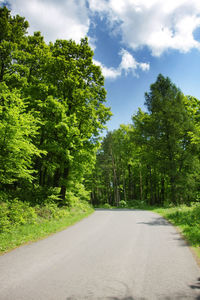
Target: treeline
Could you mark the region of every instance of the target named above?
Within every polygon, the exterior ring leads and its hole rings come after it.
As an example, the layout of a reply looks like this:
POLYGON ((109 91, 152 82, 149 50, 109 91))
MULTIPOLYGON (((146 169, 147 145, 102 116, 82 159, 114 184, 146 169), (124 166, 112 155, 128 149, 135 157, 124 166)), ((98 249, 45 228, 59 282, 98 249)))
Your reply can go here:
POLYGON ((23 201, 28 201, 34 204, 41 203, 49 199, 65 206, 77 196, 81 199, 89 199, 89 194, 84 185, 85 175, 90 173, 96 157, 96 151, 99 146, 99 132, 103 129, 106 122, 110 117, 110 109, 105 106, 106 94, 104 87, 104 80, 99 67, 93 64, 93 53, 88 44, 87 37, 78 44, 71 40, 57 40, 48 44, 44 40, 39 31, 31 35, 27 35, 28 23, 22 16, 12 16, 8 8, 4 7, 0 9, 0 202, 15 197, 23 201))
POLYGON ((200 158, 199 154, 200 138, 200 101, 194 97, 184 95, 169 79, 159 75, 155 83, 151 85, 149 92, 145 94, 146 113, 140 110, 132 117, 132 125, 121 125, 119 129, 108 133, 104 139, 100 148, 100 134, 111 115, 110 109, 105 106, 106 96, 104 81, 100 68, 93 64, 93 54, 86 37, 78 44, 71 40, 59 40, 46 44, 39 31, 31 35, 27 35, 28 23, 23 17, 11 15, 7 8, 3 6, 0 10, 0 204, 13 199, 28 202, 32 205, 54 202, 59 206, 68 205, 77 199, 88 200, 91 192, 91 200, 94 205, 108 204, 117 206, 122 203, 133 204, 138 201, 152 205, 188 203, 200 199, 200 158))
POLYGON ((147 112, 143 112, 140 108, 132 118, 132 124, 128 125, 121 125, 119 129, 107 133, 101 148, 98 152, 96 167, 93 173, 90 186, 92 190, 92 202, 96 205, 108 204, 118 206, 134 205, 138 201, 148 205, 154 205, 177 204, 184 203, 189 204, 194 201, 199 201, 200 197, 200 154, 199 150, 200 142, 200 101, 194 97, 190 96, 186 96, 172 83, 170 79, 159 75, 155 83, 150 86, 150 91, 145 94, 145 104, 147 108, 147 112))

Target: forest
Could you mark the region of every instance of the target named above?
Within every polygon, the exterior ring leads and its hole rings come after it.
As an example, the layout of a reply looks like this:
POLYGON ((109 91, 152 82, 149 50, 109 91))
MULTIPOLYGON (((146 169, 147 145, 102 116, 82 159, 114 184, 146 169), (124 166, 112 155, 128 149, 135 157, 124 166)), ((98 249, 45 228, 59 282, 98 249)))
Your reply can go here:
POLYGON ((100 134, 111 115, 110 109, 105 106, 106 94, 104 87, 104 80, 100 68, 92 63, 93 52, 89 46, 87 37, 78 44, 71 40, 57 40, 53 43, 46 44, 40 32, 35 32, 32 36, 27 34, 28 23, 22 16, 12 16, 10 11, 4 6, 0 11, 0 200, 1 204, 0 217, 0 226, 2 230, 6 230, 15 223, 24 223, 26 218, 22 216, 17 212, 26 210, 27 206, 55 204, 53 208, 71 206, 77 200, 88 201, 90 196, 84 185, 85 175, 90 173, 95 163, 96 152, 100 144, 100 134), (11 209, 18 217, 13 219, 10 213, 11 209))
POLYGON ((147 111, 138 110, 136 114, 132 116, 132 124, 126 125, 121 125, 119 129, 107 133, 97 154, 97 162, 91 179, 92 197, 93 204, 97 205, 106 203, 113 206, 134 206, 138 201, 144 204, 162 206, 171 204, 174 205, 186 204, 188 205, 192 202, 198 202, 200 197, 200 158, 199 154, 200 130, 199 124, 200 118, 200 101, 194 97, 184 95, 179 88, 174 85, 169 78, 159 74, 155 83, 151 84, 149 92, 145 92, 145 104, 147 111))
POLYGON ((76 184, 82 184, 84 176, 94 166, 96 150, 99 145, 99 134, 111 114, 109 109, 104 105, 106 94, 104 87, 104 79, 99 68, 92 63, 93 53, 88 44, 87 38, 83 39, 80 44, 70 41, 58 40, 54 43, 46 44, 38 31, 32 36, 27 35, 28 22, 19 16, 12 17, 6 7, 0 9, 1 30, 0 35, 0 79, 1 101, 0 112, 1 116, 0 139, 0 164, 1 168, 0 179, 1 191, 6 192, 14 192, 22 196, 28 193, 31 200, 32 193, 45 192, 59 187, 60 202, 64 202, 67 186, 72 182, 75 190, 76 184))
POLYGON ((179 88, 174 85, 169 78, 159 74, 156 81, 145 94, 146 111, 139 110, 132 118, 132 123, 128 125, 121 125, 119 129, 108 132, 103 139, 102 134, 106 127, 106 123, 112 116, 110 108, 106 106, 106 91, 104 87, 104 79, 101 69, 93 63, 93 53, 86 37, 76 44, 73 40, 58 40, 47 44, 39 31, 30 36, 27 32, 29 23, 19 15, 13 16, 5 6, 0 11, 0 232, 10 232, 19 225, 36 223, 40 224, 47 219, 69 217, 71 208, 79 207, 85 212, 91 210, 91 205, 97 207, 134 207, 138 205, 162 206, 199 203, 200 199, 200 101, 194 97, 184 95, 179 88))

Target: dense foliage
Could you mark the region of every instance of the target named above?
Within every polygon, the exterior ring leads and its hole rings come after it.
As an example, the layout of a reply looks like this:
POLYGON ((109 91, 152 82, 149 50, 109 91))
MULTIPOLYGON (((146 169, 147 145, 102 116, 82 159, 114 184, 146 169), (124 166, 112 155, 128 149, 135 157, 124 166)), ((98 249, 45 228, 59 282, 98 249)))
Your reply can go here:
POLYGON ((101 205, 105 203, 118 206, 125 205, 132 206, 139 201, 141 203, 151 205, 179 204, 184 203, 189 204, 195 201, 199 201, 200 187, 199 127, 200 113, 200 101, 193 97, 184 95, 169 79, 159 75, 155 83, 151 85, 150 90, 145 96, 147 112, 143 112, 141 109, 132 117, 133 123, 129 125, 121 125, 119 129, 108 133, 103 142, 101 148, 98 152, 96 167, 93 173, 93 180, 91 181, 92 195, 92 200, 95 205, 101 205))
POLYGON ((27 34, 28 23, 22 16, 12 16, 7 8, 3 6, 0 10, 0 151, 0 197, 1 213, 11 207, 12 199, 18 198, 18 200, 25 201, 33 205, 42 204, 46 201, 57 202, 58 206, 67 205, 78 196, 89 199, 89 193, 84 189, 84 175, 90 173, 95 162, 96 151, 99 146, 99 135, 110 115, 110 109, 105 106, 106 94, 104 87, 104 80, 99 67, 93 64, 93 53, 88 44, 87 37, 78 44, 71 40, 57 40, 53 43, 46 44, 40 32, 35 32, 33 36, 27 34))
POLYGON ((166 218, 173 224, 179 228, 182 234, 190 245, 194 247, 196 247, 198 256, 200 257, 200 207, 199 203, 194 203, 190 206, 182 205, 181 206, 166 208, 156 208, 158 209, 154 210, 166 218))

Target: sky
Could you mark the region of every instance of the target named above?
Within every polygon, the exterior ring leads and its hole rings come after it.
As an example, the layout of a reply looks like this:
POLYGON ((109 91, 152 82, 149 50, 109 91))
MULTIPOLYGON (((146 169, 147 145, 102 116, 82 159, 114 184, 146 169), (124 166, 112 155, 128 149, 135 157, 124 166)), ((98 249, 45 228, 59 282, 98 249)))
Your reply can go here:
POLYGON ((0 6, 5 4, 10 8, 13 15, 19 14, 27 19, 30 25, 29 34, 33 34, 34 31, 40 31, 44 37, 46 42, 53 41, 57 39, 73 39, 78 43, 82 37, 88 36, 90 45, 94 52, 94 63, 101 66, 105 81, 105 87, 107 91, 107 106, 111 107, 113 115, 111 119, 107 124, 108 130, 113 130, 119 128, 120 124, 131 124, 131 116, 136 113, 139 107, 146 111, 144 93, 149 91, 150 85, 155 82, 159 73, 169 77, 185 94, 194 96, 200 99, 200 0, 81 0, 0 0, 0 6))

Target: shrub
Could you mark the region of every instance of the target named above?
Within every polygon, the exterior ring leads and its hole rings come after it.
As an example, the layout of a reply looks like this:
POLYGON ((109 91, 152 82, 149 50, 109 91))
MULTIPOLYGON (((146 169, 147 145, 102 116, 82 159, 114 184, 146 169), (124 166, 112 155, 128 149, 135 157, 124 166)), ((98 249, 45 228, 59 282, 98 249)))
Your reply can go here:
POLYGON ((68 207, 66 206, 59 207, 59 201, 56 191, 51 190, 47 195, 46 199, 42 204, 38 204, 34 206, 30 206, 29 202, 22 201, 17 198, 13 200, 4 200, 8 198, 6 194, 0 193, 0 232, 9 232, 14 228, 21 225, 28 224, 40 223, 46 221, 44 220, 58 219, 69 216, 70 212, 69 207, 73 210, 77 210, 80 212, 86 212, 90 210, 90 207, 87 201, 80 201, 78 197, 74 195, 74 193, 68 191, 68 207))
POLYGON ((127 205, 126 201, 122 200, 120 201, 119 202, 119 206, 120 208, 124 208, 128 206, 127 205))
POLYGON ((13 201, 9 201, 3 202, 0 203, 0 232, 10 231, 12 228, 23 224, 28 224, 35 223, 37 219, 37 215, 35 209, 32 207, 30 207, 29 203, 20 201, 16 197, 13 201))
POLYGON ((105 203, 103 206, 103 208, 107 209, 111 209, 112 207, 109 203, 105 203))
POLYGON ((9 213, 9 207, 7 202, 1 202, 0 205, 0 232, 7 231, 9 231, 9 229, 11 225, 8 215, 9 213))
POLYGON ((9 199, 9 195, 6 193, 2 191, 0 191, 0 202, 7 202, 9 199))
POLYGON ((13 226, 16 226, 28 223, 33 223, 36 221, 37 217, 37 216, 34 209, 31 207, 30 207, 29 203, 20 201, 16 197, 9 205, 9 219, 13 226))

